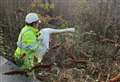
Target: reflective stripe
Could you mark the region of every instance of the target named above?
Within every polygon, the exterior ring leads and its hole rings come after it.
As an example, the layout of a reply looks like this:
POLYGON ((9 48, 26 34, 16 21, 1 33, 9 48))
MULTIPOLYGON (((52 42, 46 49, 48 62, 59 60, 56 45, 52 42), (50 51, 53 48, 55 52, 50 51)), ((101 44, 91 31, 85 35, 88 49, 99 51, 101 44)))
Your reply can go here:
POLYGON ((20 37, 18 38, 17 47, 19 47, 19 48, 27 50, 32 48, 32 46, 28 45, 25 44, 21 42, 22 38, 22 35, 26 32, 31 30, 32 29, 27 29, 27 30, 20 33, 20 37))
POLYGON ((19 41, 18 40, 17 45, 18 47, 22 49, 29 50, 27 49, 32 49, 32 46, 28 45, 26 45, 23 43, 19 41))

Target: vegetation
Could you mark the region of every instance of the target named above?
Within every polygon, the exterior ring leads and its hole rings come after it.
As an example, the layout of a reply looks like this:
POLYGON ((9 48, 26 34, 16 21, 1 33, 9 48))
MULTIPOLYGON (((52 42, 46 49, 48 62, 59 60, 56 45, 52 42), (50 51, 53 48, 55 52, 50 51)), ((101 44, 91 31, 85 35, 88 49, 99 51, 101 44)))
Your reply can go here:
POLYGON ((74 27, 76 28, 76 32, 74 34, 68 33, 53 35, 51 37, 51 47, 57 45, 55 44, 60 44, 60 46, 56 48, 50 50, 46 55, 43 60, 43 63, 47 64, 54 63, 57 65, 52 69, 52 73, 49 77, 45 78, 44 82, 57 82, 109 82, 109 80, 115 76, 120 73, 120 50, 119 52, 120 46, 120 26, 120 20, 119 22, 120 16, 120 9, 119 5, 120 1, 118 0, 65 0, 67 1, 61 0, 23 0, 19 1, 15 0, 9 1, 11 0, 2 0, 0 4, 1 5, 0 10, 1 10, 0 15, 1 16, 0 21, 0 55, 1 55, 12 61, 13 60, 12 58, 16 45, 17 38, 21 28, 23 27, 24 23, 24 18, 27 12, 36 12, 40 14, 40 19, 43 21, 42 28, 48 27, 55 28, 65 28, 74 27), (5 4, 9 3, 9 5, 5 4))

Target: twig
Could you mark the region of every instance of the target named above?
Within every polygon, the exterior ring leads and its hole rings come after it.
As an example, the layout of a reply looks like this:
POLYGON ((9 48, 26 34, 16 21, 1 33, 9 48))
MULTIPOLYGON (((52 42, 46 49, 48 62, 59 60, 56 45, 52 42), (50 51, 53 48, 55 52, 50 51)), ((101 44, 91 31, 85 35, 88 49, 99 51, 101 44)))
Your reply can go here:
POLYGON ((100 40, 100 42, 106 42, 114 44, 115 47, 119 47, 120 49, 120 44, 114 40, 113 40, 106 38, 102 38, 104 39, 100 40))
POLYGON ((38 64, 34 66, 31 68, 31 71, 38 68, 47 68, 51 69, 51 68, 53 64, 46 65, 38 64))
POLYGON ((73 64, 83 63, 87 63, 89 61, 87 60, 71 60, 71 62, 75 63, 73 64))
POLYGON ((83 63, 87 63, 89 61, 87 60, 77 60, 77 58, 75 56, 71 55, 70 56, 71 60, 70 61, 74 64, 83 63))
POLYGON ((95 81, 99 82, 101 78, 101 73, 102 75, 101 71, 98 75, 97 80, 95 81))
POLYGON ((85 52, 81 50, 80 49, 80 53, 81 53, 85 56, 89 58, 91 56, 89 55, 85 52))
POLYGON ((109 82, 116 82, 120 81, 120 72, 118 75, 112 78, 111 78, 109 82))
POLYGON ((16 74, 20 75, 23 75, 28 76, 26 71, 18 71, 14 70, 16 71, 11 71, 3 73, 5 75, 18 75, 16 74))
POLYGON ((52 64, 48 65, 44 65, 38 64, 34 66, 29 70, 18 70, 20 71, 16 70, 3 73, 5 75, 23 75, 28 76, 28 74, 26 73, 33 71, 34 69, 41 68, 48 68, 50 71, 51 69, 52 64))
POLYGON ((107 74, 107 77, 106 82, 108 82, 110 77, 110 74, 107 74))

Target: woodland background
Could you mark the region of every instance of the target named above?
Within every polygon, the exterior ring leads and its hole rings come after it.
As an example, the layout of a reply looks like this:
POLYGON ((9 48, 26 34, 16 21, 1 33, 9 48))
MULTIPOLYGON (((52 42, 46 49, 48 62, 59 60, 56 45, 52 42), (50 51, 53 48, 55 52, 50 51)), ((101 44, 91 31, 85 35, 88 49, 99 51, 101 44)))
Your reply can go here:
POLYGON ((27 13, 31 12, 35 12, 39 14, 42 21, 43 22, 41 26, 43 28, 49 27, 52 28, 67 28, 74 27, 76 28, 76 32, 72 34, 71 33, 67 33, 54 35, 51 36, 51 47, 55 45, 60 44, 60 46, 50 50, 46 55, 43 60, 42 62, 47 64, 52 63, 56 63, 56 67, 54 67, 58 70, 56 74, 55 70, 50 76, 46 78, 43 82, 109 82, 109 79, 114 77, 115 76, 120 73, 120 18, 120 0, 0 0, 0 55, 4 56, 6 58, 11 61, 13 61, 13 56, 16 46, 17 38, 19 34, 20 31, 24 25, 24 19, 27 13))

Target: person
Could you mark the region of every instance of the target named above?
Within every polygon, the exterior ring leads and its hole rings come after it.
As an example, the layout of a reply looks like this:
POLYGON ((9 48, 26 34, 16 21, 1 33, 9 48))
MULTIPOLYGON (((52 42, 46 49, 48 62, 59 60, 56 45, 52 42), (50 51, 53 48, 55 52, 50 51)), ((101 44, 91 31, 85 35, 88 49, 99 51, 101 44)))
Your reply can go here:
POLYGON ((73 28, 60 29, 44 28, 39 31, 38 29, 37 29, 39 25, 39 23, 41 23, 41 21, 39 19, 38 15, 35 13, 30 13, 26 16, 25 21, 26 25, 23 27, 19 35, 17 43, 17 49, 15 51, 14 57, 17 65, 21 67, 23 69, 31 69, 36 63, 40 63, 42 59, 46 52, 48 52, 49 48, 50 35, 54 33, 69 32, 73 32, 76 30, 73 28))
POLYGON ((33 65, 34 63, 35 51, 38 47, 39 46, 37 36, 38 38, 39 33, 38 35, 38 31, 37 27, 38 25, 41 21, 39 19, 38 15, 35 13, 30 13, 26 16, 25 21, 26 25, 23 27, 19 35, 17 43, 17 48, 14 55, 15 61, 17 65, 23 69, 30 69, 33 65))

